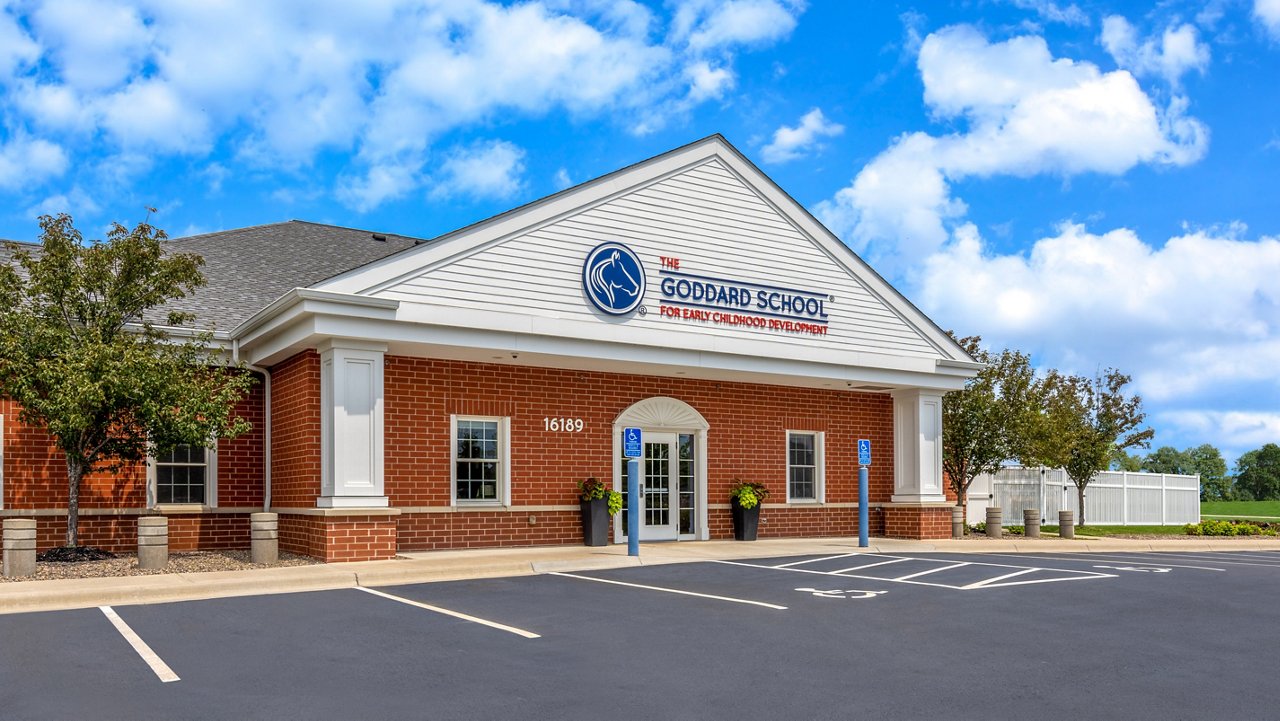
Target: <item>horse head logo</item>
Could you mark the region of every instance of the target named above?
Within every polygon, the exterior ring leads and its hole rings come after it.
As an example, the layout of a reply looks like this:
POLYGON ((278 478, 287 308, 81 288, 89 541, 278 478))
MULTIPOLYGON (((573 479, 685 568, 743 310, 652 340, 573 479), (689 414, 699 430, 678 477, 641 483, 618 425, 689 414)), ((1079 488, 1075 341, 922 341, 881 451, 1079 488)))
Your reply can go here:
POLYGON ((625 314, 638 307, 643 298, 645 286, 645 276, 638 257, 627 247, 619 243, 605 243, 595 248, 588 255, 583 268, 583 283, 587 296, 601 311, 613 315, 625 314))

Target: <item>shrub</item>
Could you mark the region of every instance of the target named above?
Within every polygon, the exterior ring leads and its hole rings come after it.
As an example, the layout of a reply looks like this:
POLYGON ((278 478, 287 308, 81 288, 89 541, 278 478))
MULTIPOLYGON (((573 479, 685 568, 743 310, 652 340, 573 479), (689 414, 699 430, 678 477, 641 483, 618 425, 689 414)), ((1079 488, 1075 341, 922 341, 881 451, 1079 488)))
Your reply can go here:
POLYGON ((623 502, 621 493, 611 489, 603 482, 592 476, 583 481, 578 482, 579 497, 584 501, 597 500, 603 498, 607 499, 607 511, 610 516, 615 515, 621 510, 623 502))
POLYGON ((1262 535, 1273 536, 1277 533, 1268 523, 1266 528, 1257 524, 1245 521, 1234 521, 1211 519, 1206 519, 1197 524, 1187 524, 1184 528, 1187 535, 1202 536, 1251 536, 1262 535))
POLYGON ((769 494, 769 490, 761 484, 734 478, 734 483, 730 489, 730 500, 737 503, 740 508, 747 509, 754 508, 763 503, 769 494))

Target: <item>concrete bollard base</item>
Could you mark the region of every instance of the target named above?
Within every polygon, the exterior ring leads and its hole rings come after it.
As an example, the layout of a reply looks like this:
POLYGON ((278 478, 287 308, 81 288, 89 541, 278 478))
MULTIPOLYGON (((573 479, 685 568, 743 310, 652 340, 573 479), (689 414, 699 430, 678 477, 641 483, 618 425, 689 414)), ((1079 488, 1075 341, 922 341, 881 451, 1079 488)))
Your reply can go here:
POLYGON ((1002 509, 998 507, 988 507, 986 513, 986 532, 988 537, 998 539, 1002 537, 1002 509))
POLYGON ((278 562, 278 516, 274 513, 255 513, 250 516, 251 526, 251 562, 255 564, 272 565, 278 562))
POLYGON ((1024 532, 1026 537, 1036 538, 1040 536, 1041 524, 1040 509, 1024 509, 1023 513, 1024 517, 1024 532))
POLYGON ((2 572, 5 577, 22 577, 34 575, 36 571, 36 521, 27 519, 5 519, 3 526, 3 551, 2 572))
POLYGON ((952 509, 951 526, 952 524, 952 538, 963 538, 965 528, 964 509, 957 506, 952 509))
POLYGON ((138 567, 144 569, 161 569, 168 565, 168 522, 165 516, 151 516, 138 518, 138 567))
POLYGON ((1059 536, 1063 538, 1074 538, 1074 511, 1059 511, 1059 536))

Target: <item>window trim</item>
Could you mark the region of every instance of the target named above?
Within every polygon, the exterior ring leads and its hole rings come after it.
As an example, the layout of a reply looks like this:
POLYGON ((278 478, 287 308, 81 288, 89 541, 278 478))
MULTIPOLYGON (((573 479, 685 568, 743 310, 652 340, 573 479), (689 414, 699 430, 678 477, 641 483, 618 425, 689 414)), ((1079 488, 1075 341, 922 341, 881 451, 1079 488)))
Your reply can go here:
MULTIPOLYGON (((161 506, 217 508, 218 467, 218 454, 216 441, 205 446, 206 458, 205 498, 202 502, 176 503, 168 503, 162 504, 158 502, 158 479, 157 468, 160 461, 150 452, 146 460, 147 484, 147 508, 156 508, 161 506)), ((197 465, 195 464, 178 464, 182 465, 197 465)))
POLYGON ((458 508, 503 508, 511 506, 510 457, 510 417, 450 414, 450 425, 449 467, 450 471, 450 506, 458 508), (457 433, 459 421, 473 421, 498 422, 498 498, 494 500, 480 500, 458 499, 457 494, 457 433))
POLYGON ((785 434, 784 453, 786 500, 787 504, 822 504, 826 502, 825 495, 825 432, 810 430, 787 430, 785 434), (791 475, 790 439, 796 435, 808 435, 814 438, 815 465, 814 498, 792 498, 791 475))

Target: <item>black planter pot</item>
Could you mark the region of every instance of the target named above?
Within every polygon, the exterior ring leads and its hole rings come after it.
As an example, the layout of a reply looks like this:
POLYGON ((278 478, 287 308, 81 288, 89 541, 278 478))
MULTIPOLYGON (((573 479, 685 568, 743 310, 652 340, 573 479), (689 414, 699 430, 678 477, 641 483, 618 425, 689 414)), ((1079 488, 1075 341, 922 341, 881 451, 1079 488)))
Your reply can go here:
POLYGON ((580 501, 584 542, 586 546, 606 546, 608 541, 609 516, 607 512, 607 499, 602 498, 589 501, 580 501))
POLYGON ((734 498, 731 503, 735 541, 755 541, 757 537, 760 509, 759 505, 749 509, 742 508, 734 498))

